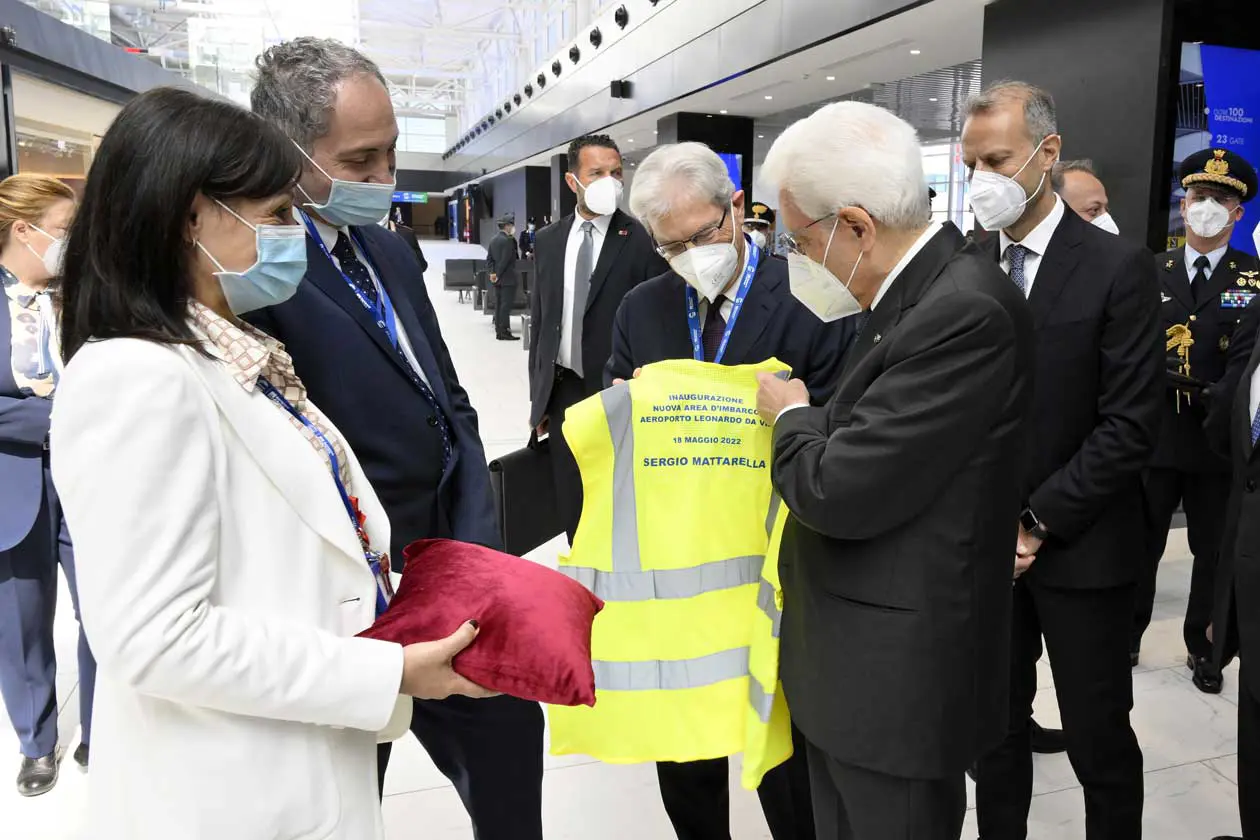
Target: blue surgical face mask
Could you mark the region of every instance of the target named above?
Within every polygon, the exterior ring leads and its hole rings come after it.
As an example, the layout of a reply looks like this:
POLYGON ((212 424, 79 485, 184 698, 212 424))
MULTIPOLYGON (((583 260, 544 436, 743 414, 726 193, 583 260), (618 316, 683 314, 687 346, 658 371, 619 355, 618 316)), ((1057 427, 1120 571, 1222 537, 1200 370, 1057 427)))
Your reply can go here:
POLYGON ((392 205, 395 183, 374 183, 347 181, 330 177, 299 144, 293 143, 306 158, 332 185, 327 201, 323 204, 316 204, 308 193, 299 185, 298 190, 308 199, 303 208, 312 211, 333 226, 342 227, 375 225, 388 215, 392 205))
POLYGON ((257 258, 254 264, 243 271, 228 271, 199 241, 195 243, 219 270, 215 274, 219 280, 229 307, 234 314, 239 315, 282 303, 292 298, 305 274, 307 265, 306 234, 302 227, 294 225, 253 225, 221 202, 216 202, 226 211, 242 223, 255 230, 257 258))

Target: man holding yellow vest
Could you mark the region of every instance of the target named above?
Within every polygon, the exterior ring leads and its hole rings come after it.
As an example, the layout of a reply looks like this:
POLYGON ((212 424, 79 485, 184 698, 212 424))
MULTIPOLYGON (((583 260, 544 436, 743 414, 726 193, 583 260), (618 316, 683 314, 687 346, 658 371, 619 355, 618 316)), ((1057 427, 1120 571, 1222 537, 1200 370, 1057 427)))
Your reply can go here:
MULTIPOLYGON (((833 390, 856 329, 852 319, 823 324, 791 296, 786 263, 775 258, 744 235, 745 197, 731 182, 721 158, 698 142, 659 147, 638 167, 630 200, 631 210, 646 227, 673 270, 632 290, 621 304, 614 323, 612 354, 605 373, 606 383, 630 379, 636 369, 665 360, 684 359, 730 366, 757 365, 776 358, 807 384, 813 399, 821 405, 833 390)), ((730 840, 730 829, 727 751, 717 749, 710 760, 657 763, 663 802, 680 840, 730 840)), ((814 840, 808 773, 802 742, 791 760, 768 773, 757 790, 774 840, 814 840)), ((718 504, 719 514, 700 532, 707 547, 725 543, 741 525, 732 521, 736 503, 732 495, 730 505, 718 504)), ((773 692, 776 673, 770 668, 767 687, 773 692)), ((755 395, 756 382, 751 373, 744 374, 755 395)), ((642 527, 651 528, 649 518, 640 513, 642 527)), ((762 511, 772 526, 773 510, 762 511)))
POLYGON ((780 186, 780 219, 789 239, 790 284, 795 294, 823 319, 870 312, 834 395, 823 408, 810 407, 806 385, 762 375, 761 416, 774 424, 773 484, 789 511, 777 569, 782 581, 781 679, 792 718, 806 738, 819 840, 958 840, 966 808, 964 770, 1006 734, 1013 539, 1020 506, 1017 478, 1022 426, 1031 399, 1032 319, 1021 291, 983 255, 967 246, 954 225, 931 221, 917 137, 910 125, 876 106, 846 101, 827 106, 780 135, 764 163, 763 178, 780 186))

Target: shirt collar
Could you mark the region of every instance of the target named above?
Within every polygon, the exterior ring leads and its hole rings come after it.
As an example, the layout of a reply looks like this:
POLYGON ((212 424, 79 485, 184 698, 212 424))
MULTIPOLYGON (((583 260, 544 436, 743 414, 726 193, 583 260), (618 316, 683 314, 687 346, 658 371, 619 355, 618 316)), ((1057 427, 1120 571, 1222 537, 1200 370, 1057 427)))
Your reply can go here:
POLYGON ((612 220, 612 214, 603 215, 590 220, 587 220, 575 211, 574 230, 580 230, 583 222, 590 221, 594 227, 602 236, 606 236, 612 220))
POLYGON ((1201 253, 1187 243, 1185 249, 1185 263, 1189 274, 1192 278, 1196 271, 1194 264, 1200 256, 1206 256, 1209 261, 1209 273, 1214 272, 1228 250, 1229 246, 1228 242, 1216 249, 1206 254, 1201 253))
POLYGON ((1055 204, 1050 213, 1031 231, 1018 243, 1009 237, 1005 230, 1000 233, 1001 257, 1004 259, 1010 245, 1019 244, 1033 254, 1039 257, 1044 256, 1047 250, 1051 239, 1065 215, 1065 206, 1059 196, 1055 195, 1055 204))
POLYGON ((348 234, 348 229, 343 227, 334 227, 311 215, 303 214, 298 208, 294 207, 293 214, 296 221, 302 225, 307 218, 311 222, 328 252, 331 253, 337 242, 338 235, 342 233, 348 234))
POLYGON ((872 310, 879 304, 894 281, 937 233, 943 228, 942 223, 934 220, 930 224, 884 279, 871 305, 872 310))
POLYGON ((0 265, 0 283, 4 288, 6 297, 24 309, 34 309, 38 295, 48 290, 37 290, 24 284, 9 270, 0 265))

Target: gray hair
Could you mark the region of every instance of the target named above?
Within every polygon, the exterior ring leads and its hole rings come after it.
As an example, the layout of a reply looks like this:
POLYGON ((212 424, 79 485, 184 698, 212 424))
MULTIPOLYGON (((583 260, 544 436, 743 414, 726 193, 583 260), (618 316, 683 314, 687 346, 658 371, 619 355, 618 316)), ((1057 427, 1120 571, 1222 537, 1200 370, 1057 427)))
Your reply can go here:
POLYGON ((269 48, 256 59, 255 85, 251 93, 251 106, 254 113, 278 126, 287 136, 309 151, 312 142, 328 133, 330 115, 339 85, 345 80, 360 76, 370 76, 388 86, 378 66, 361 52, 332 39, 301 37, 269 48))
POLYGON ((632 182, 629 203, 631 212, 651 231, 655 222, 669 215, 675 203, 681 199, 701 200, 723 208, 730 203, 735 191, 726 167, 721 158, 706 145, 696 142, 663 145, 651 153, 638 167, 632 182))
POLYGON ((1017 101, 1022 104, 1027 131, 1032 143, 1037 144, 1047 137, 1058 133, 1056 107, 1052 96, 1046 90, 1024 82, 1005 80, 991 84, 978 95, 969 100, 966 107, 966 117, 988 113, 1004 102, 1017 101))
POLYGON ((1051 175, 1052 190, 1061 194, 1065 183, 1065 175, 1070 172, 1082 172, 1098 178, 1092 159, 1077 159, 1079 160, 1059 161, 1054 164, 1051 175))
POLYGON ((761 174, 762 182, 789 194, 801 213, 818 220, 847 207, 862 207, 874 220, 891 229, 905 231, 921 229, 931 218, 928 190, 923 171, 922 152, 913 126, 879 106, 853 101, 843 101, 822 107, 812 115, 789 126, 773 144, 763 164, 761 174))

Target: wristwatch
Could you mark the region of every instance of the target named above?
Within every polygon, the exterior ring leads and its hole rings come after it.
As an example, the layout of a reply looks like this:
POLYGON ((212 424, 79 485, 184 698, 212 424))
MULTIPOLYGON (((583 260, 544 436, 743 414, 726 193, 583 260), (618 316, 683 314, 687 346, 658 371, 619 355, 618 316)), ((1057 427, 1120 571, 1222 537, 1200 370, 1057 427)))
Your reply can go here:
POLYGON ((1030 507, 1025 507, 1020 515, 1020 524, 1024 531, 1036 539, 1043 540, 1048 537, 1048 531, 1044 525, 1035 514, 1030 507))

